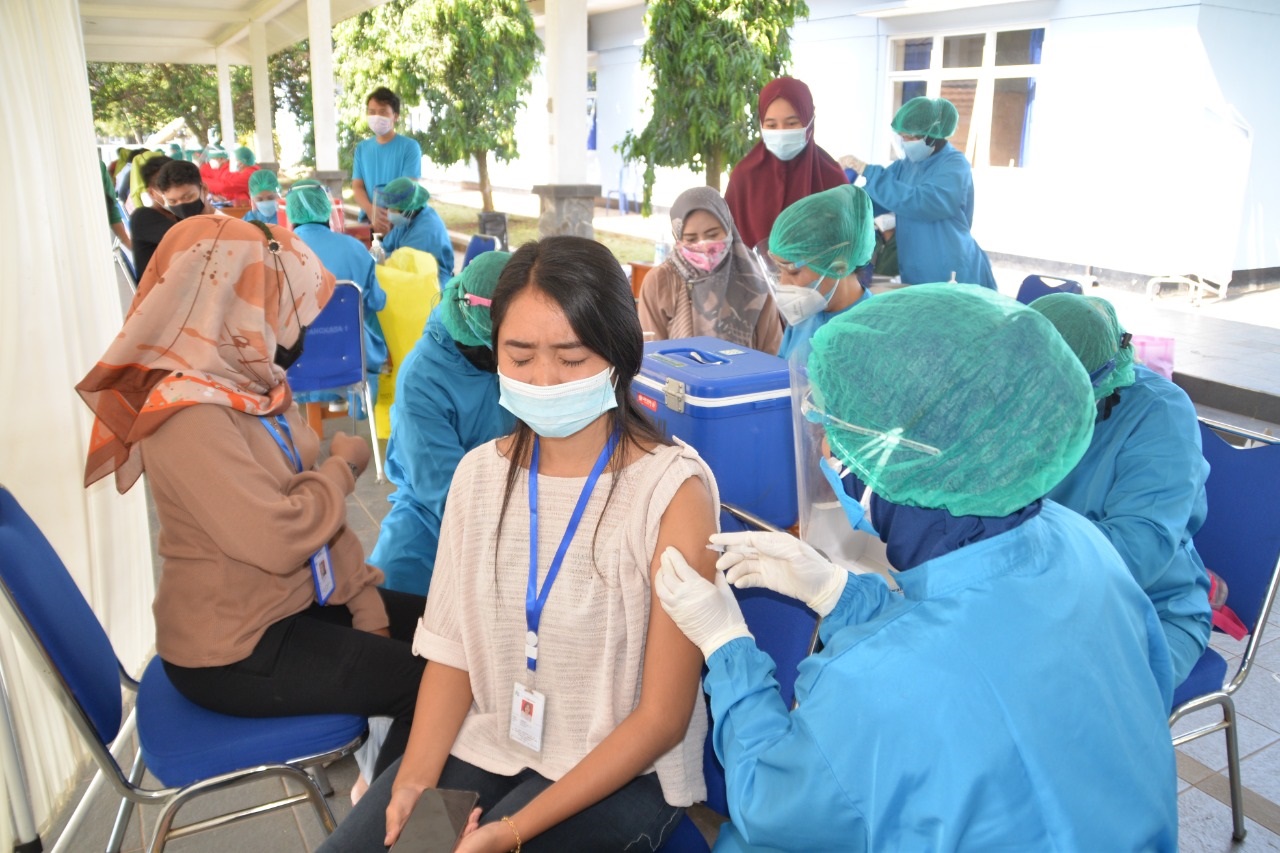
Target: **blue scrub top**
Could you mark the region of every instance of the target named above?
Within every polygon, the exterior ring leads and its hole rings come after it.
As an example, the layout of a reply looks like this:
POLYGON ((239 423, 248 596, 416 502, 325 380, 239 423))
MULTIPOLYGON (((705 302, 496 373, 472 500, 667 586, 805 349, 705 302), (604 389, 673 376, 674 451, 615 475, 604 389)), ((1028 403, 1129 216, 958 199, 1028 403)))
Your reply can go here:
POLYGON ((987 256, 971 235, 974 206, 974 190, 971 169, 964 155, 949 143, 923 161, 898 160, 889 166, 868 165, 863 173, 866 179, 865 188, 873 202, 895 212, 900 273, 903 282, 909 284, 948 282, 954 270, 957 282, 975 284, 995 289, 996 283, 987 256))
POLYGON ((722 827, 715 851, 790 850, 1119 850, 1176 851, 1177 842, 1176 769, 1166 715, 1173 695, 1168 651, 1154 610, 1103 536, 1078 514, 1045 500, 1041 513, 1013 530, 948 553, 898 575, 903 595, 892 594, 879 575, 852 575, 835 609, 819 624, 823 650, 800 663, 795 711, 779 696, 771 659, 746 638, 735 639, 710 655, 705 684, 712 705, 714 749, 726 768, 731 823, 722 827))
MULTIPOLYGON (((388 348, 376 312, 383 310, 386 304, 386 295, 377 280, 374 261, 368 251, 360 241, 348 235, 335 233, 326 225, 314 222, 294 226, 294 232, 317 256, 324 267, 338 279, 354 281, 361 287, 364 312, 364 326, 366 374, 372 377, 377 375, 388 358, 388 348)), ((376 386, 370 390, 376 398, 376 386)))
POLYGON ((499 389, 496 375, 476 368, 457 349, 436 308, 430 316, 424 334, 405 359, 398 372, 395 401, 391 408, 391 435, 386 454, 386 474, 397 489, 388 497, 392 507, 382 523, 379 538, 368 561, 386 573, 385 588, 425 595, 430 583, 447 495, 455 469, 466 452, 514 430, 515 418, 498 404, 499 389))
POLYGON ((243 220, 249 222, 258 221, 273 225, 278 225, 278 213, 268 217, 263 215, 255 207, 244 215, 243 220))
POLYGON ((794 326, 785 327, 778 355, 784 359, 790 359, 791 355, 803 346, 806 346, 815 333, 829 321, 871 297, 871 292, 864 287, 862 296, 852 304, 838 311, 832 312, 823 311, 794 326))
MULTIPOLYGON (((357 144, 354 154, 352 174, 352 180, 361 180, 370 199, 374 200, 373 192, 400 177, 420 179, 422 154, 419 143, 410 137, 398 134, 385 144, 379 143, 376 137, 369 137, 357 144)), ((362 210, 359 219, 367 221, 362 210)))
POLYGON ((446 228, 438 213, 428 206, 424 206, 407 224, 394 227, 383 239, 382 244, 388 257, 397 249, 406 246, 434 255, 437 261, 439 274, 439 285, 442 290, 454 274, 454 251, 446 228))
POLYGON ((1153 604, 1167 635, 1173 660, 1175 686, 1184 680, 1205 649, 1211 632, 1211 612, 1208 598, 1209 578, 1191 539, 1204 523, 1207 511, 1205 484, 1210 468, 1203 455, 1195 408, 1183 389, 1143 366, 1135 366, 1135 384, 1119 389, 1120 400, 1107 419, 1096 422, 1092 441, 1082 460, 1048 496, 1093 521, 1114 546, 1153 604))

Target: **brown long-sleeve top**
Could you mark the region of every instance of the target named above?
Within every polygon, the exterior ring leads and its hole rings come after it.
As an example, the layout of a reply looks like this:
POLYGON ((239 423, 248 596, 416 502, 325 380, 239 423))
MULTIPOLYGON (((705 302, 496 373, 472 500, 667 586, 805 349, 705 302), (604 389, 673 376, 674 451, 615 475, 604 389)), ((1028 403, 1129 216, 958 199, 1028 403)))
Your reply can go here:
POLYGON ((345 496, 355 489, 351 470, 342 458, 331 457, 315 468, 320 441, 293 408, 286 415, 304 470, 299 474, 258 418, 224 406, 195 404, 175 415, 139 444, 160 523, 159 551, 163 564, 154 605, 157 653, 165 660, 187 668, 225 665, 247 658, 269 625, 312 606, 316 594, 308 559, 324 544, 329 544, 336 586, 327 604, 350 608, 355 629, 372 630, 388 627, 388 619, 377 588, 383 573, 365 563, 362 545, 346 524, 345 496))

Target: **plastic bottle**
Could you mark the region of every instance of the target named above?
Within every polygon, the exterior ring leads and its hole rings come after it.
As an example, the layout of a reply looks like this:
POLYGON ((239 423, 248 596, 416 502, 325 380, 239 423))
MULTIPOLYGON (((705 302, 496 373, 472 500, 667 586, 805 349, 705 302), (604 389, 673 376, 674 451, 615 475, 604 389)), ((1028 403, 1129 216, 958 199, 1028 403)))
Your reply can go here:
POLYGON ((386 261, 386 254, 381 242, 381 234, 377 233, 373 233, 370 248, 370 254, 376 264, 384 264, 386 261))

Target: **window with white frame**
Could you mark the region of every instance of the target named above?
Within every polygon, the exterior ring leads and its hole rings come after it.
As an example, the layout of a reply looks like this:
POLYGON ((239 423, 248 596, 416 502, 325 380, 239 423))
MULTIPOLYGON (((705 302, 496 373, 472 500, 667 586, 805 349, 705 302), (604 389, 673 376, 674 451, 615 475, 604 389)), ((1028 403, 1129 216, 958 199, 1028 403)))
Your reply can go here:
POLYGON ((1028 143, 1036 92, 1036 75, 1039 68, 1045 29, 1040 28, 941 35, 925 35, 890 39, 888 81, 893 112, 913 96, 944 97, 957 106, 960 122, 950 141, 965 154, 972 164, 1006 167, 1027 166, 1029 158, 1028 143))

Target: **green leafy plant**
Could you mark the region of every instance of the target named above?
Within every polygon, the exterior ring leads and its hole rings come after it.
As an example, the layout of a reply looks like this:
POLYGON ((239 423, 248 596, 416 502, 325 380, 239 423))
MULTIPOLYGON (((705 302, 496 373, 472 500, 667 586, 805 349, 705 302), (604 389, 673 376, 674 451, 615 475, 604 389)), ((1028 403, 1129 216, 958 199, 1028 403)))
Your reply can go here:
POLYGON ((706 172, 706 184, 719 190, 722 171, 745 155, 760 136, 755 115, 758 92, 770 80, 780 75, 790 62, 789 28, 809 11, 803 0, 650 0, 646 14, 647 37, 641 61, 652 77, 651 96, 652 118, 639 134, 629 131, 616 148, 626 161, 644 163, 644 212, 649 214, 656 166, 673 167, 687 166, 697 173, 706 172))

